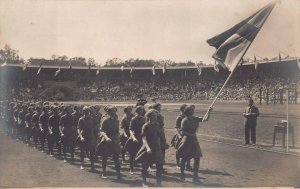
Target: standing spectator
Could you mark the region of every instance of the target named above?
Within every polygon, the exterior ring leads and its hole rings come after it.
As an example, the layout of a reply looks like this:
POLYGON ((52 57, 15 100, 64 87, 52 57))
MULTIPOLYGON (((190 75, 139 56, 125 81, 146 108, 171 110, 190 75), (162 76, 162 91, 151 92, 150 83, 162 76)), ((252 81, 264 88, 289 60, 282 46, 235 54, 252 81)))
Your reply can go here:
POLYGON ((257 107, 253 105, 255 104, 254 103, 253 99, 250 98, 248 101, 248 106, 246 107, 244 112, 243 115, 245 118, 245 123, 244 121, 245 129, 245 143, 246 145, 250 144, 250 133, 251 135, 251 140, 252 144, 256 145, 256 130, 257 118, 259 115, 259 111, 257 107))

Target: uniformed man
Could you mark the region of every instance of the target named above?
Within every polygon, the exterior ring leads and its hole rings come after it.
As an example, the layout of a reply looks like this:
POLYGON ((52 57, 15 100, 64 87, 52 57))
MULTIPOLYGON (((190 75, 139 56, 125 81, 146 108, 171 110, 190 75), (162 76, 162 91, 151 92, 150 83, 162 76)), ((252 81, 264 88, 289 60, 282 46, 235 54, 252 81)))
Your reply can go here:
POLYGON ((148 169, 151 164, 156 164, 156 178, 157 186, 161 186, 162 179, 163 163, 163 157, 161 145, 161 131, 162 131, 159 124, 158 123, 157 119, 158 113, 156 110, 152 109, 146 113, 147 122, 143 125, 141 134, 143 143, 143 145, 138 152, 135 158, 137 162, 141 162, 142 164, 142 175, 143 179, 142 183, 143 187, 147 187, 147 181, 148 169))
POLYGON ((112 154, 115 166, 116 173, 117 177, 117 179, 121 179, 120 166, 119 160, 120 150, 121 152, 120 145, 119 125, 119 121, 117 115, 116 116, 117 108, 114 106, 108 107, 107 114, 106 118, 102 121, 101 125, 100 132, 102 139, 99 144, 97 148, 97 152, 101 151, 100 155, 102 156, 102 170, 103 168, 102 178, 107 178, 106 170, 107 162, 108 157, 112 154))
POLYGON ((20 112, 19 110, 18 119, 18 125, 21 141, 22 139, 25 143, 26 139, 25 124, 25 116, 27 113, 27 106, 23 104, 21 110, 20 112))
POLYGON ((136 116, 131 119, 129 129, 130 133, 130 137, 128 140, 125 145, 125 150, 129 152, 130 156, 129 158, 130 162, 130 174, 133 174, 134 162, 135 157, 138 151, 142 145, 142 135, 141 137, 142 128, 145 123, 145 119, 144 114, 145 110, 143 106, 139 105, 135 110, 136 116))
POLYGON ((33 114, 31 122, 32 124, 32 134, 34 143, 34 147, 37 148, 37 144, 39 137, 40 131, 39 122, 39 118, 41 114, 41 108, 38 106, 36 106, 36 109, 34 113, 33 114))
POLYGON ((58 149, 58 154, 60 158, 61 156, 61 149, 60 138, 59 123, 60 117, 58 113, 58 107, 56 106, 52 108, 53 114, 49 117, 48 128, 48 144, 49 152, 50 156, 53 156, 54 154, 53 150, 54 146, 55 143, 58 149))
POLYGON ((43 106, 41 116, 40 114, 39 121, 39 139, 41 143, 41 151, 44 152, 45 150, 44 146, 46 138, 48 134, 48 123, 49 119, 48 110, 48 106, 43 106))
MULTIPOLYGON (((172 140, 171 145, 177 150, 179 143, 182 138, 181 131, 181 123, 182 121, 185 117, 184 111, 187 106, 188 105, 185 104, 181 105, 180 110, 181 113, 177 116, 175 123, 176 134, 174 136, 172 140)), ((180 159, 177 153, 176 154, 176 158, 177 168, 180 169, 180 159)), ((190 162, 190 160, 188 160, 187 163, 187 169, 191 169, 190 162)))
POLYGON ((85 106, 83 109, 83 116, 79 119, 78 124, 78 128, 77 130, 80 141, 80 153, 81 165, 80 169, 84 169, 84 157, 86 152, 88 151, 90 156, 89 158, 91 162, 91 171, 94 171, 94 158, 96 143, 96 134, 95 126, 93 126, 93 124, 92 120, 90 116, 90 112, 89 108, 85 106))
POLYGON ((122 110, 124 111, 124 115, 121 120, 121 129, 123 129, 123 132, 120 138, 120 141, 122 149, 122 161, 125 161, 125 155, 126 151, 125 148, 125 144, 130 136, 129 128, 131 119, 135 116, 132 113, 132 107, 128 106, 127 106, 122 110))
POLYGON ((67 106, 64 109, 65 114, 60 118, 59 124, 60 128, 61 142, 63 146, 63 150, 64 162, 67 162, 67 151, 69 150, 71 157, 71 162, 73 165, 74 161, 75 142, 76 140, 76 130, 77 128, 74 123, 73 117, 71 113, 71 107, 67 106))
POLYGON ((19 133, 20 135, 18 124, 18 120, 19 112, 21 111, 20 104, 21 103, 17 103, 14 107, 13 120, 14 120, 13 129, 13 135, 18 141, 19 133))
POLYGON ((28 112, 25 116, 25 129, 26 137, 27 141, 25 141, 29 144, 30 144, 30 140, 32 135, 32 121, 31 123, 32 119, 33 113, 32 107, 30 107, 28 108, 28 112))
POLYGON ((152 105, 152 108, 155 109, 158 113, 157 120, 161 129, 161 144, 163 156, 164 163, 165 161, 165 150, 169 148, 169 146, 166 141, 164 125, 164 116, 162 116, 160 112, 161 112, 161 105, 160 103, 156 103, 152 105))
POLYGON ((194 116, 195 106, 191 105, 186 107, 184 111, 185 117, 182 121, 181 124, 181 135, 183 136, 181 140, 176 153, 177 153, 179 158, 182 158, 181 163, 180 169, 181 171, 181 179, 184 183, 185 177, 184 173, 185 167, 187 161, 193 158, 194 160, 193 181, 195 183, 199 183, 200 181, 198 175, 200 163, 200 158, 202 157, 202 153, 197 137, 196 133, 199 126, 199 122, 209 121, 210 113, 212 110, 212 108, 210 108, 208 114, 203 118, 198 117, 194 116))
POLYGON ((246 145, 250 144, 250 134, 251 136, 251 141, 254 146, 256 143, 256 130, 257 118, 259 115, 259 111, 257 107, 253 105, 255 104, 254 103, 253 99, 249 98, 248 101, 248 106, 246 107, 244 112, 243 115, 245 117, 244 121, 245 131, 245 143, 246 145))

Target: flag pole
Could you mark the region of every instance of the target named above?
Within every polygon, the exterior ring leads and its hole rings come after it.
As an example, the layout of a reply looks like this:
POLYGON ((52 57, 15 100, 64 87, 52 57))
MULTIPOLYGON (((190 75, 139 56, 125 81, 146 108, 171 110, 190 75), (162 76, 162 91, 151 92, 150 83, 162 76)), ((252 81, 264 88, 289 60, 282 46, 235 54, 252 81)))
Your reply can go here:
POLYGON ((289 106, 289 89, 287 89, 287 131, 286 144, 287 146, 286 151, 289 152, 289 110, 288 112, 289 106))
MULTIPOLYGON (((251 45, 252 44, 250 44, 243 53, 241 57, 238 62, 239 62, 237 66, 235 66, 235 67, 230 74, 221 88, 217 95, 214 99, 210 106, 212 108, 214 104, 222 92, 222 91, 227 84, 230 79, 238 66, 239 66, 242 59, 246 53, 248 49, 251 45)), ((206 118, 207 117, 210 110, 208 109, 206 113, 203 118, 206 118)))
MULTIPOLYGON (((215 98, 211 104, 209 109, 207 111, 203 118, 206 119, 210 110, 210 108, 212 108, 215 102, 228 82, 229 80, 232 76, 237 67, 236 65, 235 67, 232 71, 228 77, 220 90, 215 98)), ((254 40, 253 38, 253 40, 246 48, 238 62, 239 65, 241 61, 244 56, 249 48, 252 44, 254 40)), ((271 11, 263 21, 261 25, 262 26, 263 26, 266 21, 270 15, 271 11)), ((274 7, 277 2, 278 1, 276 1, 271 2, 274 3, 274 7)), ((259 33, 259 31, 260 31, 262 27, 261 27, 259 29, 258 27, 258 31, 257 33, 259 33)), ((274 8, 273 6, 272 10, 274 8)))

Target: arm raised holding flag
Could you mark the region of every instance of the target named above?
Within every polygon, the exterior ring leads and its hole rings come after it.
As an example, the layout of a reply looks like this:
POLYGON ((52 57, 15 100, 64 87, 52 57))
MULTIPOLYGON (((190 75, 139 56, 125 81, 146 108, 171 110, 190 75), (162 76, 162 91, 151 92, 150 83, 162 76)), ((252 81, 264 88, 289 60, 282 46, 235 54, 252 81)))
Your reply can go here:
MULTIPOLYGON (((212 107, 233 74, 237 66, 240 62, 265 22, 272 11, 276 3, 276 0, 261 9, 246 19, 237 24, 228 30, 212 38, 207 40, 207 43, 211 46, 215 47, 217 49, 213 56, 213 57, 218 63, 220 65, 231 72, 229 76, 226 80, 222 87, 215 98, 210 107, 212 107)), ((209 113, 207 111, 206 115, 209 113)))

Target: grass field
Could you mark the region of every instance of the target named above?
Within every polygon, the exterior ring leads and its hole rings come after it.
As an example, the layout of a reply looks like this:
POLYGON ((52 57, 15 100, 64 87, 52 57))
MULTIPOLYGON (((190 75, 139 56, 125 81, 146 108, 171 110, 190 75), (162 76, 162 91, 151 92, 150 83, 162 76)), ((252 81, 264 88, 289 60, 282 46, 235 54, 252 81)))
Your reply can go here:
MULTIPOLYGON (((202 137, 218 140, 237 143, 244 143, 244 128, 243 124, 244 118, 242 114, 246 106, 246 102, 235 102, 217 101, 212 112, 210 120, 200 126, 198 134, 202 137)), ((260 113, 257 124, 257 143, 264 145, 271 145, 273 137, 274 127, 276 123, 287 119, 287 110, 285 104, 270 104, 268 105, 265 104, 261 105, 256 105, 259 109, 260 113)), ((166 132, 172 135, 175 131, 174 129, 176 117, 180 113, 179 108, 182 103, 178 103, 162 102, 162 114, 165 118, 165 124, 166 132)), ((295 137, 295 146, 300 148, 300 105, 290 104, 289 107, 289 120, 294 127, 295 137)), ((64 103, 92 105, 95 104, 102 105, 113 104, 119 107, 117 112, 120 119, 123 115, 122 108, 127 105, 131 105, 134 106, 134 102, 66 102, 64 103)), ((200 117, 204 115, 210 104, 210 101, 203 101, 199 102, 191 102, 196 105, 196 111, 195 115, 200 117)), ((277 134, 275 145, 282 145, 282 134, 277 134)), ((191 104, 190 102, 182 102, 184 103, 191 104)), ((147 103, 146 108, 147 110, 147 103)))

